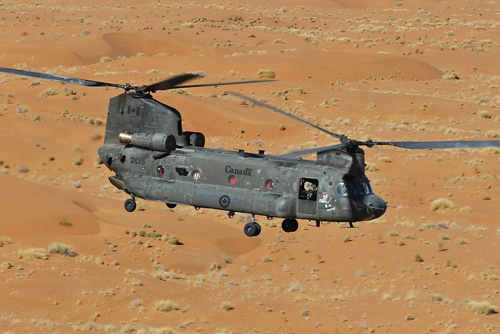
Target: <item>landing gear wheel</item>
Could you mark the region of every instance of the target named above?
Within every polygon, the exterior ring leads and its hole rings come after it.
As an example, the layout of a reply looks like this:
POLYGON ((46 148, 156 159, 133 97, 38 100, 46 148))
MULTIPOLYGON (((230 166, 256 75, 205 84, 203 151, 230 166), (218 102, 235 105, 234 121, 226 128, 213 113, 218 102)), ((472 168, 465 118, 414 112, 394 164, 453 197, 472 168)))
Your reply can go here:
POLYGON ((250 223, 245 224, 244 229, 244 233, 249 237, 254 237, 259 235, 261 231, 261 227, 258 223, 254 222, 250 222, 250 223))
POLYGON ((229 211, 227 215, 228 215, 229 218, 233 218, 235 214, 235 212, 233 211, 229 211))
POLYGON ((282 223, 282 228, 284 232, 288 233, 297 231, 298 227, 298 223, 297 220, 293 219, 285 219, 282 223))
POLYGON ((168 208, 173 209, 177 206, 177 204, 167 203, 165 203, 168 208))
POLYGON ((129 212, 133 212, 136 208, 136 203, 134 199, 127 199, 124 204, 125 209, 129 212))

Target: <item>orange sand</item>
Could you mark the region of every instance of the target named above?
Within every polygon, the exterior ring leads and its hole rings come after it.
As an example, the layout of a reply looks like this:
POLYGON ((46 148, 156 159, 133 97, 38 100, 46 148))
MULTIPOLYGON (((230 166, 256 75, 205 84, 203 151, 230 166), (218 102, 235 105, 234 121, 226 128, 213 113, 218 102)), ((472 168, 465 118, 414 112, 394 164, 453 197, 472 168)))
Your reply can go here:
MULTIPOLYGON (((376 192, 392 206, 381 219, 356 224, 353 230, 342 224, 324 224, 320 229, 303 220, 297 233, 284 234, 279 221, 258 217, 264 229, 258 238, 245 238, 242 229, 245 215, 229 220, 224 212, 179 207, 172 211, 157 203, 138 203, 142 210, 129 214, 122 207, 127 195, 114 190, 106 178, 112 174, 95 161, 105 128, 77 118, 106 118, 108 99, 122 92, 114 89, 80 87, 0 73, 0 240, 10 241, 0 248, 0 333, 220 333, 480 333, 500 331, 500 315, 475 314, 471 301, 484 302, 500 311, 499 279, 500 209, 499 150, 411 151, 389 148, 366 149, 369 176, 376 192), (78 254, 75 258, 51 253, 47 260, 19 258, 19 250, 46 248, 55 242, 71 245, 78 254), (446 197, 455 204, 455 209, 431 211, 431 201, 446 197), (173 245, 144 235, 152 232, 178 236, 180 245, 173 245), (155 302, 170 300, 171 312, 157 311, 155 302), (57 88, 58 95, 41 97, 48 88, 57 88)), ((183 72, 202 70, 208 75, 198 83, 256 79, 259 69, 274 69, 278 82, 230 87, 237 91, 298 115, 329 130, 358 139, 391 140, 481 140, 500 137, 500 48, 499 7, 495 1, 312 1, 180 1, 34 1, 0 2, 0 66, 117 83, 146 84, 183 72)), ((158 91, 154 97, 177 108, 183 114, 184 130, 204 132, 209 147, 278 153, 310 146, 333 144, 334 139, 263 108, 245 106, 236 98, 222 94, 227 87, 190 89, 187 95, 158 91)))

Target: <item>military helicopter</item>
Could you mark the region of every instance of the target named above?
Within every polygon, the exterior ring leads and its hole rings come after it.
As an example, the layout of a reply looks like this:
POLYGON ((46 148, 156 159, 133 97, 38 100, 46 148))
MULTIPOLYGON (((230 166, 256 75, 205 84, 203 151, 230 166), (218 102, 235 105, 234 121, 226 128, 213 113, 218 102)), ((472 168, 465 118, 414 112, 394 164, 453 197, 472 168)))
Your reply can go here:
POLYGON ((309 149, 276 156, 265 154, 263 150, 256 153, 205 148, 205 136, 198 132, 183 131, 181 115, 177 110, 154 99, 150 93, 168 89, 259 83, 273 80, 256 80, 193 85, 182 85, 187 81, 201 77, 201 73, 189 73, 178 75, 150 85, 136 86, 109 83, 0 67, 0 72, 23 75, 67 83, 95 87, 105 86, 121 88, 126 92, 110 99, 104 141, 98 152, 103 164, 116 175, 109 176, 110 183, 130 196, 124 203, 125 210, 132 213, 136 208, 136 198, 166 203, 167 207, 172 208, 179 204, 227 211, 230 218, 238 212, 251 214, 252 220, 244 225, 244 233, 250 237, 259 236, 262 227, 255 221, 255 215, 283 218, 282 228, 286 233, 298 230, 298 219, 314 220, 319 227, 321 222, 348 222, 352 228, 354 222, 376 219, 385 213, 388 204, 375 194, 365 173, 365 161, 362 146, 370 147, 387 145, 407 149, 444 149, 500 146, 500 141, 358 141, 330 131, 252 98, 233 92, 227 93, 296 120, 325 133, 339 140, 339 144, 309 149), (298 157, 313 153, 317 154, 317 160, 304 160, 298 157))

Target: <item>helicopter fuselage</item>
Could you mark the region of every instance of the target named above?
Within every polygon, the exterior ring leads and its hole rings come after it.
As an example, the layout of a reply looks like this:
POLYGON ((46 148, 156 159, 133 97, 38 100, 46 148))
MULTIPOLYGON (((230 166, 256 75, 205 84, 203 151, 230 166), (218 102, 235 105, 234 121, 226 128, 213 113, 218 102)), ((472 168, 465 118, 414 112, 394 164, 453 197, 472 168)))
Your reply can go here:
POLYGON ((126 145, 103 145, 99 150, 100 157, 116 175, 110 178, 111 183, 132 196, 172 204, 183 204, 191 206, 224 210, 231 213, 239 212, 290 219, 305 219, 319 221, 352 222, 374 219, 385 213, 386 203, 374 194, 368 178, 352 166, 357 164, 354 157, 345 152, 335 152, 335 161, 344 166, 331 166, 323 154, 317 161, 294 159, 288 159, 277 156, 247 153, 243 151, 231 151, 190 146, 179 148, 168 154, 126 145))

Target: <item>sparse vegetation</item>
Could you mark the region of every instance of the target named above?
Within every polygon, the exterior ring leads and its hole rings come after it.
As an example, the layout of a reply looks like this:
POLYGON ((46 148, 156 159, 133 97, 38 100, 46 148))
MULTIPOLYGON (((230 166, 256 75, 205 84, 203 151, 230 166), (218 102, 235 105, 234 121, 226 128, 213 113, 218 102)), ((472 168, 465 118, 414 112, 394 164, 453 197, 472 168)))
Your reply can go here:
POLYGON ((163 312, 167 312, 167 313, 175 310, 179 310, 180 308, 177 303, 176 303, 171 300, 158 300, 154 302, 154 309, 157 311, 163 312))
POLYGON ((232 303, 228 301, 225 301, 221 303, 220 308, 221 310, 225 311, 229 311, 234 309, 234 307, 232 303))
POLYGON ((59 91, 57 88, 46 88, 41 94, 40 92, 40 97, 48 97, 58 95, 59 91))
POLYGON ((275 78, 276 76, 274 70, 268 69, 260 69, 259 71, 258 69, 257 76, 259 78, 275 78))
POLYGON ((48 246, 48 252, 51 253, 64 255, 72 257, 76 257, 77 253, 74 249, 73 246, 62 243, 56 242, 54 242, 48 246))
POLYGON ((430 208, 433 212, 434 211, 446 209, 454 210, 456 208, 454 203, 448 199, 444 198, 440 198, 435 200, 431 203, 430 208))
POLYGON ((38 259, 47 260, 49 257, 45 249, 41 248, 28 248, 30 249, 19 250, 18 253, 18 258, 21 259, 30 261, 33 260, 38 259))
POLYGON ((64 218, 62 219, 57 223, 61 226, 66 227, 71 227, 73 225, 68 219, 64 218))
POLYGON ((0 247, 2 247, 10 244, 11 242, 11 238, 0 236, 0 247))
POLYGON ((482 302, 474 301, 470 301, 466 303, 466 308, 476 314, 490 315, 498 313, 497 308, 496 306, 492 304, 487 301, 480 301, 482 302))
MULTIPOLYGON (((346 223, 301 224, 298 233, 284 233, 280 227, 281 219, 260 217, 263 229, 260 237, 247 239, 240 229, 252 216, 238 214, 229 222, 226 212, 179 207, 167 210, 163 204, 148 202, 129 217, 115 201, 127 197, 105 179, 112 174, 95 154, 105 134, 103 127, 108 102, 96 95, 112 97, 123 92, 112 88, 89 88, 0 74, 0 125, 4 125, 7 151, 1 153, 0 176, 4 199, 1 233, 12 238, 0 239, 0 274, 1 308, 9 311, 0 320, 4 332, 161 334, 184 333, 276 333, 301 332, 378 333, 406 331, 441 333, 498 331, 498 288, 500 269, 495 257, 500 239, 500 226, 496 225, 500 148, 436 150, 403 150, 380 146, 365 150, 367 169, 376 193, 389 202, 386 215, 348 229, 346 223), (19 248, 38 247, 41 242, 49 261, 17 259, 19 248), (66 256, 68 245, 46 246, 55 240, 77 245, 78 257, 66 256), (455 206, 429 208, 434 199, 441 197, 453 201, 455 206), (35 96, 49 87, 57 87, 59 95, 42 98, 35 96), (79 155, 83 164, 75 169, 70 163, 79 155), (383 312, 373 312, 369 305, 381 305, 383 312), (164 304, 155 309, 155 300, 164 304)), ((273 68, 273 76, 285 81, 242 86, 244 93, 331 131, 362 141, 465 140, 500 139, 500 75, 489 64, 500 54, 497 1, 460 1, 454 7, 442 2, 418 5, 400 1, 367 6, 274 3, 158 1, 77 6, 54 0, 48 18, 46 6, 9 1, 0 6, 5 11, 0 26, 5 28, 4 66, 106 82, 145 84, 158 82, 187 69, 191 59, 203 58, 210 76, 199 83, 253 80, 259 68, 273 68), (26 47, 33 49, 35 57, 16 57, 16 48, 26 53, 26 47), (42 61, 52 55, 71 67, 42 61), (42 45, 50 54, 35 52, 42 45), (269 64, 277 55, 284 61, 269 64)), ((273 154, 338 143, 323 133, 259 107, 242 107, 237 114, 229 112, 240 100, 200 89, 178 89, 169 97, 153 94, 155 98, 180 109, 186 129, 206 133, 209 147, 255 151, 257 145, 273 154), (205 129, 197 114, 210 115, 210 129, 205 129)), ((269 197, 282 193, 298 159, 281 166, 269 197)), ((336 177, 319 183, 318 196, 325 190, 338 203, 336 177)), ((238 177, 253 192, 263 171, 253 168, 252 178, 238 177)), ((242 198, 234 198, 231 204, 251 205, 242 198)), ((160 164, 174 156, 149 161, 160 164)), ((349 160, 333 159, 349 167, 349 160)), ((214 171, 202 170, 206 178, 214 171)), ((282 200, 272 207, 288 204, 282 200)))

